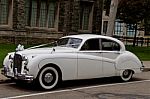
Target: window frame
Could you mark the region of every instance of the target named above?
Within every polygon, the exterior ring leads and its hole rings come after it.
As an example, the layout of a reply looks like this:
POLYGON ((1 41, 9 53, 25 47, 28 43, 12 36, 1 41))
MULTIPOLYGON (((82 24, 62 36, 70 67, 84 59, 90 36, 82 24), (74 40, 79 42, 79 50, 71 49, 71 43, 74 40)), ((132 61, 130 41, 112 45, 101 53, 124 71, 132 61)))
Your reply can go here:
MULTIPOLYGON (((26 20, 26 23, 29 23, 24 27, 31 29, 42 29, 46 30, 55 31, 57 32, 58 31, 58 27, 59 15, 59 11, 60 7, 59 9, 60 3, 60 2, 56 0, 51 2, 55 2, 55 6, 56 4, 55 8, 54 19, 55 19, 53 25, 54 23, 54 27, 53 28, 49 28, 49 8, 50 3, 49 0, 47 0, 45 1, 44 2, 45 6, 46 4, 46 22, 44 27, 42 26, 40 26, 40 17, 41 11, 40 13, 41 9, 41 5, 42 4, 38 4, 39 2, 40 3, 40 2, 36 1, 37 3, 37 5, 38 6, 40 6, 39 8, 37 8, 37 11, 36 18, 37 16, 36 21, 36 25, 34 26, 31 25, 32 20, 31 22, 32 17, 31 13, 32 15, 32 11, 31 12, 30 10, 32 10, 32 7, 31 6, 29 10, 30 12, 29 13, 28 19, 27 17, 25 18, 29 20, 26 20), (47 4, 48 2, 49 4, 47 4)), ((32 2, 31 0, 30 5, 32 5, 31 1, 32 2)), ((42 3, 43 1, 41 1, 42 3)))
POLYGON ((108 21, 103 21, 103 30, 102 30, 104 35, 106 35, 108 26, 108 21))
POLYGON ((83 51, 87 52, 92 51, 93 52, 97 51, 97 52, 101 51, 101 38, 91 38, 93 39, 87 39, 82 45, 80 49, 80 51, 83 51), (92 50, 82 49, 86 42, 90 40, 94 40, 95 39, 96 40, 97 39, 99 44, 99 49, 97 50, 92 50))
POLYGON ((8 20, 7 24, 0 24, 0 29, 3 28, 1 29, 5 28, 9 28, 12 29, 13 19, 13 0, 8 0, 8 13, 7 20, 8 20))
POLYGON ((115 51, 116 52, 120 52, 121 50, 121 45, 117 42, 113 40, 105 38, 101 38, 101 51, 105 51, 114 52, 115 51), (111 41, 113 43, 117 44, 119 48, 118 49, 120 50, 103 50, 103 44, 102 46, 103 40, 111 41))
POLYGON ((92 33, 92 29, 93 17, 94 7, 94 3, 92 2, 85 1, 81 1, 80 4, 80 9, 81 7, 80 12, 80 29, 77 31, 87 33, 92 33), (82 29, 84 28, 83 24, 85 23, 83 21, 84 17, 83 19, 84 15, 82 14, 81 16, 82 11, 83 13, 84 6, 89 7, 90 7, 89 10, 89 14, 88 25, 88 29, 82 29))
POLYGON ((115 22, 115 27, 114 34, 118 36, 124 35, 123 34, 124 30, 124 23, 121 21, 117 19, 115 22))
POLYGON ((131 27, 135 26, 133 25, 135 24, 127 24, 126 36, 129 37, 134 37, 135 33, 135 29, 134 28, 131 28, 127 25, 131 25, 131 27))

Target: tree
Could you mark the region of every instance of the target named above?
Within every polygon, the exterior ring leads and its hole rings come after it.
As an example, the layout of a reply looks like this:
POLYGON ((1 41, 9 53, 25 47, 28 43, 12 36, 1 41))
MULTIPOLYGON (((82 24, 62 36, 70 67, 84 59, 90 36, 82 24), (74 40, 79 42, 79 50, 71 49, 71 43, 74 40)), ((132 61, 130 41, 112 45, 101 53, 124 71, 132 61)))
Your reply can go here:
POLYGON ((147 15, 147 11, 150 10, 149 7, 150 9, 149 4, 150 4, 149 2, 150 0, 121 0, 118 6, 118 11, 117 16, 118 16, 117 18, 122 20, 124 23, 129 24, 133 24, 132 28, 136 29, 135 30, 134 38, 133 43, 133 45, 134 47, 136 42, 137 28, 138 30, 137 25, 138 23, 143 21, 144 20, 146 15, 147 15))
POLYGON ((110 11, 108 24, 107 33, 106 33, 108 36, 112 36, 113 34, 115 21, 117 12, 118 4, 120 0, 111 0, 110 11))
POLYGON ((148 34, 149 36, 150 32, 150 5, 149 7, 150 3, 150 0, 146 0, 145 8, 147 12, 146 11, 145 17, 143 21, 144 25, 143 23, 144 26, 145 34, 148 34))

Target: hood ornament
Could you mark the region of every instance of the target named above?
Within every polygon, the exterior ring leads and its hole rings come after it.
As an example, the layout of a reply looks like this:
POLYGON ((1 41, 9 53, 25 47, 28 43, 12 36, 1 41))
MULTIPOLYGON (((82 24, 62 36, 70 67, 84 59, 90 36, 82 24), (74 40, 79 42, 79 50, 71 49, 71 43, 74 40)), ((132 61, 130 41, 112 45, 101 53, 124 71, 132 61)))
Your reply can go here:
POLYGON ((24 46, 20 44, 19 44, 16 49, 16 52, 21 51, 25 50, 24 49, 24 46))

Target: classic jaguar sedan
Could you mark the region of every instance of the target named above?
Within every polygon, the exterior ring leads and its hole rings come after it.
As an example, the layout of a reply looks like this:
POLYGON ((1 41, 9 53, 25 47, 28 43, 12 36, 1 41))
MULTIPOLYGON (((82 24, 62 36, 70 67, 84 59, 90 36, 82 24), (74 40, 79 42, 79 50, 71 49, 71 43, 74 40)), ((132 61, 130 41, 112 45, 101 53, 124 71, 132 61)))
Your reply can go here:
POLYGON ((16 52, 8 53, 8 54, 4 60, 3 64, 4 68, 1 72, 7 77, 18 80, 33 82, 33 81, 37 82, 40 87, 44 89, 52 89, 56 87, 61 81, 71 80, 84 79, 98 78, 105 77, 109 77, 116 76, 120 77, 123 81, 128 81, 132 79, 133 74, 142 72, 143 66, 140 60, 132 53, 128 51, 126 51, 124 44, 120 41, 114 38, 105 36, 88 34, 83 34, 79 35, 75 35, 67 36, 61 38, 57 41, 49 45, 50 44, 45 44, 25 49, 20 45, 20 47, 18 47, 16 52))

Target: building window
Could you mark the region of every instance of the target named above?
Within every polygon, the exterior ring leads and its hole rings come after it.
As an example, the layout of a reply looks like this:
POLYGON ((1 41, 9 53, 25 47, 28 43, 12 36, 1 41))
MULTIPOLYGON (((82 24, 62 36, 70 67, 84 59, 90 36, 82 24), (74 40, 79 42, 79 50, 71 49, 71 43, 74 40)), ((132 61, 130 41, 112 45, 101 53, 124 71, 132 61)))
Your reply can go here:
POLYGON ((110 10, 111 0, 104 0, 104 10, 106 11, 105 15, 108 16, 109 16, 110 10))
POLYGON ((134 37, 135 31, 135 29, 133 27, 135 26, 133 24, 129 24, 131 25, 127 24, 127 34, 126 35, 130 37, 134 37))
POLYGON ((92 21, 91 23, 92 19, 93 11, 92 12, 93 4, 94 3, 82 2, 81 1, 81 5, 80 16, 80 29, 83 30, 90 30, 89 27, 90 29, 90 25, 92 25, 92 21))
POLYGON ((29 25, 30 23, 29 19, 30 20, 29 16, 30 12, 30 10, 31 5, 30 4, 30 0, 26 0, 25 5, 25 16, 26 20, 25 18, 26 22, 26 25, 29 25))
POLYGON ((51 2, 49 8, 49 9, 48 13, 49 11, 48 15, 49 19, 48 17, 49 20, 48 25, 49 28, 53 28, 54 26, 55 20, 54 22, 55 18, 55 7, 57 10, 55 3, 53 2, 51 2))
POLYGON ((57 21, 58 19, 58 3, 54 0, 45 0, 41 1, 31 0, 33 1, 29 0, 26 0, 26 26, 34 27, 51 28, 55 28, 56 19, 57 21))
POLYGON ((9 7, 9 0, 0 0, 0 25, 7 25, 8 23, 9 7))
POLYGON ((108 25, 108 21, 104 21, 103 24, 103 34, 106 34, 108 25))
POLYGON ((46 2, 42 1, 41 0, 40 13, 40 20, 39 18, 40 22, 40 25, 39 23, 40 27, 46 27, 46 22, 47 14, 46 16, 47 12, 46 2))
POLYGON ((90 8, 86 7, 82 9, 84 10, 83 11, 82 14, 83 12, 82 19, 82 23, 81 21, 82 25, 82 29, 84 30, 88 30, 89 22, 89 20, 90 8))
POLYGON ((119 36, 122 35, 123 35, 123 23, 119 21, 116 21, 115 24, 115 35, 119 36))
POLYGON ((31 25, 32 27, 36 27, 37 25, 37 2, 33 0, 32 3, 31 16, 31 25))

